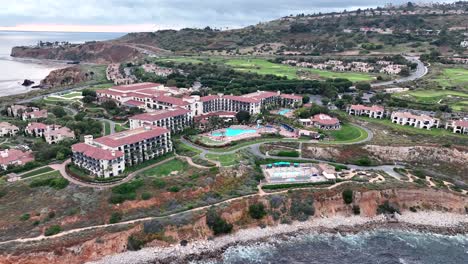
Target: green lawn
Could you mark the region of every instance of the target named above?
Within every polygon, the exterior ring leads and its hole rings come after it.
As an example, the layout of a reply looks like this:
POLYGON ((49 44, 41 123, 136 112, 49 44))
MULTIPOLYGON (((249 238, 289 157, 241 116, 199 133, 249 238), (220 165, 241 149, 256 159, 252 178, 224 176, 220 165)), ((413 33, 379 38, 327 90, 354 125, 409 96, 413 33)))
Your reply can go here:
POLYGON ((109 135, 111 134, 111 130, 109 122, 103 121, 104 127, 104 135, 109 135))
POLYGON ((72 99, 82 96, 82 93, 80 92, 72 92, 68 93, 61 95, 62 97, 72 99))
POLYGON ((222 166, 231 166, 237 164, 238 164, 239 156, 237 153, 233 154, 220 155, 214 154, 207 154, 206 157, 207 159, 220 162, 222 166))
POLYGON ((302 70, 307 71, 314 75, 317 75, 318 78, 346 78, 353 82, 362 81, 370 81, 374 79, 371 75, 363 73, 343 72, 337 72, 305 68, 296 67, 288 65, 280 64, 273 63, 263 59, 230 59, 224 63, 230 66, 237 70, 247 72, 253 72, 264 75, 269 74, 279 76, 285 76, 290 79, 298 79, 297 71, 302 70))
POLYGON ((176 171, 181 172, 185 171, 188 167, 190 165, 184 161, 182 161, 178 159, 174 159, 153 168, 151 168, 140 173, 139 175, 145 176, 156 177, 162 177, 170 175, 171 173, 172 172, 176 171))
POLYGON ((465 88, 468 87, 468 69, 460 68, 445 68, 447 69, 443 69, 442 73, 437 76, 433 79, 441 85, 445 87, 450 86, 456 86, 461 85, 465 87, 465 88))
POLYGON ((366 121, 370 123, 376 123, 387 126, 393 130, 410 134, 418 134, 431 136, 438 137, 445 137, 449 136, 467 138, 467 136, 459 134, 455 134, 448 130, 440 128, 434 128, 430 130, 425 129, 421 129, 410 126, 405 126, 393 123, 388 119, 376 119, 367 117, 359 116, 354 117, 360 119, 366 121))
POLYGON ((21 175, 21 178, 25 178, 34 176, 48 172, 51 172, 55 170, 49 167, 43 167, 45 168, 36 169, 28 172, 21 175))
POLYGON ((124 125, 116 123, 115 128, 115 132, 121 132, 129 129, 129 128, 124 126, 124 125))
POLYGON ((334 140, 325 143, 339 144, 337 143, 348 143, 357 142, 365 139, 368 137, 368 133, 363 129, 354 125, 350 124, 343 124, 340 130, 330 131, 324 132, 333 138, 334 140))

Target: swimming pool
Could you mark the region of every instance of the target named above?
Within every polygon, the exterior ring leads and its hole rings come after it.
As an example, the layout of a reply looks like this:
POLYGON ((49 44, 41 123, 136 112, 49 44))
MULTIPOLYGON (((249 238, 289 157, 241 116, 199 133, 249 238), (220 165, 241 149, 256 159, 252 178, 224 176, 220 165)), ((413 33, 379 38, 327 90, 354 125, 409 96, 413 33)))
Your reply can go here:
POLYGON ((231 137, 238 136, 244 134, 255 133, 258 131, 254 129, 247 129, 231 128, 227 128, 226 130, 225 128, 225 133, 219 132, 214 132, 210 135, 215 136, 224 136, 231 137))
POLYGON ((279 111, 278 112, 279 115, 283 115, 283 116, 292 111, 290 110, 292 109, 282 109, 279 111))

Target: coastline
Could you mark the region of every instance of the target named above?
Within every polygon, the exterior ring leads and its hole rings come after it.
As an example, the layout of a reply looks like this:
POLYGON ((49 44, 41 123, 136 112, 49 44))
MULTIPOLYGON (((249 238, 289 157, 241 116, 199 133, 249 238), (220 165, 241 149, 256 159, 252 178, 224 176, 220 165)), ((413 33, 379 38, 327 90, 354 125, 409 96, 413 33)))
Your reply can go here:
POLYGON ((457 235, 468 235, 468 215, 437 212, 406 212, 396 216, 397 221, 390 221, 383 215, 369 218, 358 216, 336 216, 328 218, 313 218, 304 222, 295 222, 291 224, 281 224, 276 226, 258 227, 242 229, 233 234, 217 237, 213 239, 190 241, 185 247, 179 244, 166 247, 152 247, 144 248, 138 251, 129 251, 114 255, 105 257, 100 260, 88 263, 98 264, 115 263, 186 263, 193 261, 219 259, 224 251, 231 247, 241 245, 248 245, 256 243, 280 241, 303 234, 311 233, 324 234, 354 234, 384 230, 394 230, 436 234, 452 236, 457 235))

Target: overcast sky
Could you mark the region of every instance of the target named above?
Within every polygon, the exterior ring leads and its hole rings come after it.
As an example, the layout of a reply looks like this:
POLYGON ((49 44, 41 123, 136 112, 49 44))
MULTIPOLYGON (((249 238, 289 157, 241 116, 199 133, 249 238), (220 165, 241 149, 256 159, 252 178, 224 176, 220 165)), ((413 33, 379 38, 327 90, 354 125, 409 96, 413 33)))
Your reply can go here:
MULTIPOLYGON (((248 0, 0 0, 0 30, 48 30, 71 31, 114 31, 118 32, 141 31, 154 31, 160 29, 178 29, 186 27, 203 27, 208 26, 220 28, 236 28, 274 19, 291 14, 348 10, 380 6, 390 2, 395 4, 408 2, 401 0, 248 0)), ((432 1, 420 0, 414 2, 430 2, 432 1)))

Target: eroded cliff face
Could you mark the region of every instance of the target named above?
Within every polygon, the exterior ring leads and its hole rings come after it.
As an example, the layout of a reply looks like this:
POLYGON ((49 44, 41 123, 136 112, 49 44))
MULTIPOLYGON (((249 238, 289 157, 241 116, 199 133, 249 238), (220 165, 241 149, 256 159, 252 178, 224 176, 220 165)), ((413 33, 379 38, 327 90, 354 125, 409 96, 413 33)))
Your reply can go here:
POLYGON ((92 77, 88 73, 82 70, 80 66, 69 67, 55 70, 49 73, 47 77, 40 82, 43 87, 57 87, 67 85, 72 85, 80 83, 88 80, 92 77))
MULTIPOLYGON (((387 201, 404 211, 411 207, 416 207, 420 210, 435 210, 454 213, 465 214, 468 203, 468 198, 460 194, 431 189, 389 189, 385 190, 355 190, 353 204, 349 205, 345 204, 340 190, 314 191, 304 190, 287 193, 248 198, 235 201, 218 210, 222 217, 235 226, 233 231, 260 225, 275 225, 280 223, 280 219, 274 217, 270 214, 261 220, 253 220, 248 213, 249 204, 262 202, 268 210, 282 211, 284 215, 291 215, 292 203, 313 198, 313 204, 315 211, 314 217, 330 217, 338 214, 348 216, 353 214, 352 206, 359 206, 362 216, 375 216, 378 206, 387 201)), ((105 256, 127 251, 127 244, 130 236, 151 239, 145 246, 164 246, 186 240, 206 239, 214 235, 206 223, 206 219, 203 212, 184 217, 192 218, 179 225, 177 219, 169 219, 161 224, 161 232, 149 233, 143 231, 143 224, 137 224, 133 227, 118 231, 87 231, 67 238, 61 237, 42 242, 37 242, 33 245, 21 244, 1 245, 0 263, 11 264, 15 263, 54 264, 63 263, 76 264, 99 259, 105 256)))
POLYGON ((308 157, 346 163, 363 156, 367 156, 376 161, 383 164, 392 164, 396 162, 408 163, 412 165, 419 165, 442 173, 448 176, 458 176, 458 179, 468 179, 468 149, 451 147, 450 148, 435 146, 388 146, 376 145, 354 146, 333 146, 323 147, 310 144, 304 146, 303 153, 303 157, 308 157))
POLYGON ((11 54, 12 57, 42 59, 78 61, 96 63, 100 64, 115 63, 134 60, 142 57, 143 56, 138 49, 125 45, 117 44, 109 42, 94 42, 63 48, 42 48, 20 47, 13 47, 11 54))

